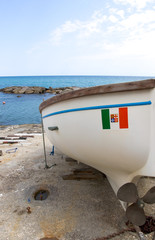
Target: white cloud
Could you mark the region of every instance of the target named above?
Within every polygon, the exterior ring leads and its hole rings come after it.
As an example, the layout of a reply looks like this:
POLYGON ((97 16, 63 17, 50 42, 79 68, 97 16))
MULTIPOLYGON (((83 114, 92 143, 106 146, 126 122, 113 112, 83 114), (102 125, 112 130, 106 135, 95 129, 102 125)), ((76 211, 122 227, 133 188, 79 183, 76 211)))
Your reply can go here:
POLYGON ((61 40, 63 35, 66 33, 71 33, 75 32, 81 28, 81 24, 80 21, 76 21, 72 22, 70 21, 66 21, 66 22, 54 31, 53 32, 51 35, 52 35, 52 40, 55 44, 59 44, 61 40))
MULTIPOLYGON (((126 28, 126 29, 133 28, 146 25, 147 24, 153 24, 151 23, 155 22, 155 11, 151 10, 147 10, 147 11, 140 13, 136 13, 131 15, 127 18, 123 20, 122 20, 120 24, 126 28)), ((147 27, 149 26, 144 26, 147 27)))
POLYGON ((110 15, 109 18, 109 19, 112 23, 116 23, 118 20, 114 15, 110 15))
POLYGON ((136 38, 132 39, 127 39, 122 45, 118 46, 117 51, 116 51, 119 55, 120 56, 137 56, 145 58, 146 57, 150 56, 155 55, 155 48, 152 48, 154 44, 155 40, 155 37, 153 33, 152 32, 148 32, 147 34, 144 33, 140 35, 136 38))
MULTIPOLYGON (((102 15, 102 11, 95 11, 90 20, 86 21, 82 21, 76 20, 72 22, 71 21, 67 21, 51 33, 51 40, 54 44, 59 45, 63 36, 68 33, 74 33, 76 32, 78 37, 87 37, 93 34, 94 33, 98 33, 101 31, 101 27, 104 21, 105 22, 107 20, 107 16, 103 14, 102 15)), ((111 16, 110 20, 114 22, 116 21, 116 18, 113 16, 111 16)))
POLYGON ((124 18, 124 10, 119 10, 115 13, 118 15, 122 18, 124 18))
POLYGON ((136 7, 138 10, 143 9, 145 8, 148 3, 153 3, 154 0, 114 0, 115 3, 119 3, 125 5, 129 4, 131 7, 136 7))
MULTIPOLYGON (((122 57, 138 56, 141 57, 151 58, 154 50, 155 34, 155 10, 147 10, 142 12, 138 12, 130 13, 125 18, 125 11, 121 9, 113 8, 109 8, 109 13, 108 11, 106 16, 103 11, 95 11, 90 20, 84 21, 68 21, 62 25, 54 31, 52 41, 58 44, 65 41, 69 41, 71 36, 72 41, 72 47, 79 49, 79 54, 85 53, 85 58, 89 58, 94 57, 99 60, 104 59, 108 59, 119 56, 122 57), (75 36, 71 35, 67 40, 67 35, 72 33, 75 36)), ((76 58, 78 55, 76 52, 76 58)))
MULTIPOLYGON (((152 8, 141 11, 133 10, 132 5, 137 1, 131 0, 132 4, 130 4, 131 8, 122 8, 113 8, 109 6, 105 9, 95 11, 90 18, 84 21, 80 20, 69 20, 59 26, 51 33, 51 37, 48 43, 51 50, 47 50, 47 54, 51 53, 51 57, 55 52, 57 56, 62 56, 62 66, 67 61, 66 65, 70 65, 73 61, 77 63, 79 67, 85 66, 98 63, 100 67, 102 62, 109 62, 109 64, 117 62, 118 57, 124 64, 124 59, 131 61, 130 64, 134 63, 130 60, 133 59, 136 64, 137 59, 145 64, 146 61, 151 61, 155 60, 155 50, 154 46, 155 38, 155 10, 152 8)), ((45 45, 40 48, 48 49, 45 45)), ((123 0, 117 0, 117 2, 123 2, 123 0)), ((140 7, 139 1, 136 6, 140 7)), ((129 3, 129 0, 125 1, 129 3)), ((146 4, 149 1, 145 1, 146 4)))
MULTIPOLYGON (((89 39, 93 38, 97 41, 101 41, 107 37, 111 42, 110 35, 115 33, 121 34, 123 31, 128 37, 134 34, 139 33, 143 28, 146 32, 148 28, 154 30, 155 18, 155 10, 148 10, 141 12, 128 13, 127 16, 124 10, 115 8, 109 8, 109 13, 108 11, 106 16, 103 11, 104 10, 95 11, 91 18, 86 21, 74 20, 76 21, 67 21, 52 32, 51 37, 51 41, 54 45, 58 45, 64 41, 65 36, 67 39, 68 33, 70 37, 74 38, 75 43, 79 39, 85 42, 86 38, 89 39)), ((119 1, 124 1, 122 0, 116 0, 119 1)), ((145 0, 145 4, 146 2, 148 0, 145 0)), ((121 42, 121 35, 120 40, 121 42)))
POLYGON ((119 10, 116 8, 109 8, 109 12, 112 14, 116 14, 118 16, 122 18, 124 18, 124 15, 125 13, 123 9, 119 9, 119 10))

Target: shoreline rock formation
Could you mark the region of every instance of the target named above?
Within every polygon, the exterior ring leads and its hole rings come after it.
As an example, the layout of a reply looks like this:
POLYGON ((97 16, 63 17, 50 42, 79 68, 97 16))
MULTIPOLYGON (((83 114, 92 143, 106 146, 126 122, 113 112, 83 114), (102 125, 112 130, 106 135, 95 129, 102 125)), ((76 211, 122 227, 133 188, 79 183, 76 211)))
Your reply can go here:
POLYGON ((0 89, 0 92, 8 93, 19 94, 43 94, 45 93, 58 94, 70 91, 79 89, 79 87, 68 87, 54 88, 50 87, 48 88, 36 86, 10 86, 12 87, 7 87, 0 89))

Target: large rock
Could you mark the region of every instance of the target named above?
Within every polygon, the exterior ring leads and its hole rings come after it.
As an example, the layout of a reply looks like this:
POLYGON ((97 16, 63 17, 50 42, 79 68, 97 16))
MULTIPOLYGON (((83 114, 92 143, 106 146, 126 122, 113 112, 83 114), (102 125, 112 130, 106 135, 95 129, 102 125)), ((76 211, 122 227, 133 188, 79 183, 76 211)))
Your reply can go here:
POLYGON ((19 90, 18 94, 24 94, 27 89, 29 89, 29 87, 25 87, 27 86, 23 87, 19 90))
POLYGON ((44 93, 47 89, 44 87, 33 87, 34 89, 34 93, 39 94, 44 93))
POLYGON ((11 86, 13 87, 8 87, 1 89, 0 90, 1 91, 5 93, 23 94, 41 94, 46 93, 59 94, 64 93, 70 91, 80 89, 77 87, 65 87, 55 88, 49 87, 49 88, 34 86, 11 86))
POLYGON ((22 88, 23 87, 17 87, 13 89, 12 92, 12 93, 16 94, 20 94, 19 93, 22 88))
POLYGON ((11 87, 7 87, 0 90, 4 92, 7 93, 13 93, 13 90, 17 87, 13 86, 11 87))
POLYGON ((34 92, 34 90, 32 89, 28 89, 23 93, 26 94, 33 94, 34 92))
POLYGON ((54 88, 50 87, 45 91, 48 93, 54 93, 54 88))
POLYGON ((34 94, 32 93, 39 94, 44 93, 46 90, 47 89, 43 87, 33 86, 32 87, 30 86, 31 87, 25 86, 24 87, 18 86, 13 86, 11 87, 7 87, 0 90, 1 91, 5 93, 9 93, 22 94, 34 94))
POLYGON ((52 89, 52 93, 55 94, 61 94, 71 91, 81 89, 78 87, 59 87, 61 88, 56 88, 52 89))

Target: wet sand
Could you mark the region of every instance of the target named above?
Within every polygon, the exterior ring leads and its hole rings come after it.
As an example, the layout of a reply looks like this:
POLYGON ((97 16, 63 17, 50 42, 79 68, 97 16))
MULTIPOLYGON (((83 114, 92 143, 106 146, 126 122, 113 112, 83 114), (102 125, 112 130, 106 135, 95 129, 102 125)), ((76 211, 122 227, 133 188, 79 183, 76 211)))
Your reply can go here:
MULTIPOLYGON (((5 137, 11 134, 30 134, 34 137, 27 137, 27 139, 15 144, 0 144, 0 149, 4 153, 0 158, 0 207, 1 211, 0 218, 0 240, 38 240, 42 239, 61 240, 101 240, 114 233, 118 233, 123 229, 127 228, 124 222, 124 212, 109 183, 105 175, 83 164, 68 158, 56 148, 54 155, 50 155, 52 149, 52 145, 45 136, 47 162, 48 166, 55 165, 45 170, 44 156, 41 125, 35 124, 26 124, 28 125, 6 126, 0 126, 0 137, 5 137), (46 200, 35 200, 34 196, 38 190, 47 190, 48 196, 46 200)), ((138 190, 142 196, 150 187, 155 185, 155 178, 142 178, 138 184, 138 190)), ((110 239, 119 240, 125 240, 139 239, 135 232, 126 232, 110 239)), ((155 204, 146 207, 146 211, 147 215, 155 215, 155 204)), ((146 239, 151 239, 152 234, 148 234, 146 239)))

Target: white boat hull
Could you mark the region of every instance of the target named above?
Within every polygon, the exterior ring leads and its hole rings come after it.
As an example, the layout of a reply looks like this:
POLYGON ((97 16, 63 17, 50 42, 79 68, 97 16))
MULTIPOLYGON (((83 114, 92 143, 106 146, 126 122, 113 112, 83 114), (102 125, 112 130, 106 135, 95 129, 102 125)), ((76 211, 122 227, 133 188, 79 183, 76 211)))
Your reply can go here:
POLYGON ((125 183, 131 181, 134 177, 143 175, 148 176, 155 176, 155 94, 155 88, 138 91, 128 91, 112 93, 108 93, 79 97, 74 99, 70 99, 50 105, 42 110, 43 121, 44 127, 48 137, 53 144, 65 154, 74 159, 91 166, 106 174, 115 192, 117 192, 118 188, 125 183), (128 112, 128 127, 120 129, 116 123, 110 123, 113 127, 109 129, 103 129, 103 123, 101 111, 104 109, 111 109, 115 113, 118 108, 126 108, 128 112), (52 131, 47 128, 57 126, 59 130, 52 131))

